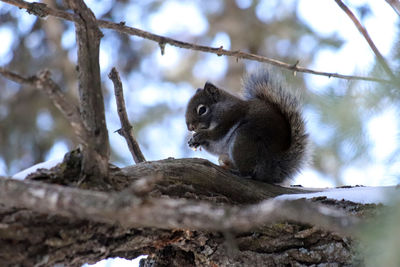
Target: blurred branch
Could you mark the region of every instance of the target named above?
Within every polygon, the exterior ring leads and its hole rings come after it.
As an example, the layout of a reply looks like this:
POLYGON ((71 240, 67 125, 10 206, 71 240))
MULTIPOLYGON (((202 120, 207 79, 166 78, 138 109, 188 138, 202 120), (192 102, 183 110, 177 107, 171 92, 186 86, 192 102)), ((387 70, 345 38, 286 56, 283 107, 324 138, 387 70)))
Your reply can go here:
POLYGON ((79 140, 82 145, 87 146, 87 142, 88 134, 84 125, 83 125, 78 107, 71 103, 61 91, 59 87, 51 78, 51 74, 48 70, 40 71, 37 75, 26 78, 18 74, 12 72, 4 68, 0 67, 0 74, 6 78, 20 84, 24 84, 29 85, 35 87, 44 91, 53 102, 53 103, 61 112, 64 116, 69 122, 79 140))
POLYGON ((48 7, 45 3, 33 2, 28 2, 21 0, 0 0, 3 2, 16 6, 20 8, 26 9, 29 14, 32 14, 42 18, 48 16, 46 15, 51 15, 60 18, 71 21, 75 21, 76 17, 75 15, 67 12, 51 8, 48 7))
POLYGON ((367 31, 361 24, 354 14, 352 12, 342 1, 343 0, 335 0, 335 1, 339 6, 348 16, 353 22, 357 28, 360 33, 362 34, 375 54, 379 62, 387 74, 388 74, 393 82, 396 78, 386 61, 370 37, 367 31))
POLYGON ((137 163, 144 162, 145 158, 133 134, 132 126, 129 122, 124 99, 122 82, 121 81, 118 73, 115 67, 113 67, 108 76, 112 81, 114 85, 114 90, 116 99, 118 114, 120 119, 121 125, 121 129, 117 132, 124 137, 126 141, 132 156, 136 164, 137 163))
POLYGON ((108 164, 110 152, 108 134, 105 119, 105 110, 101 82, 99 60, 99 55, 100 39, 104 36, 98 27, 96 18, 93 13, 82 0, 65 0, 66 4, 73 10, 76 15, 75 22, 75 27, 78 50, 78 71, 80 104, 81 116, 89 135, 88 146, 83 152, 82 169, 84 175, 90 177, 95 177, 95 179, 105 179, 108 175, 108 164))
MULTIPOLYGON (((390 83, 393 81, 378 78, 370 77, 348 75, 344 75, 336 73, 323 72, 309 69, 299 66, 297 63, 293 64, 289 64, 284 62, 250 53, 243 52, 239 50, 236 51, 226 50, 221 47, 215 48, 181 41, 158 35, 135 28, 126 26, 124 22, 118 23, 102 20, 97 20, 99 27, 111 29, 127 34, 137 36, 157 42, 160 45, 161 49, 167 44, 181 48, 189 49, 204 52, 213 53, 219 56, 224 55, 234 57, 238 59, 246 59, 270 64, 296 72, 308 73, 316 75, 339 78, 349 80, 360 80, 386 83, 390 83)), ((76 16, 67 12, 56 10, 43 5, 41 5, 34 10, 40 9, 39 15, 37 12, 32 12, 32 5, 39 3, 31 3, 21 0, 0 0, 2 1, 27 10, 35 15, 42 17, 46 15, 50 15, 75 22, 77 20, 76 16)))
POLYGON ((10 207, 28 208, 33 211, 49 214, 113 224, 117 223, 127 227, 153 227, 163 229, 184 229, 218 231, 233 231, 244 232, 269 223, 287 220, 314 225, 346 235, 354 235, 355 228, 359 223, 359 219, 341 211, 304 200, 297 200, 296 201, 269 199, 256 204, 239 207, 230 205, 212 204, 207 202, 183 199, 157 198, 148 198, 144 200, 135 196, 131 192, 109 193, 93 191, 36 182, 15 180, 0 177, 0 203, 10 207))
POLYGON ((398 0, 386 0, 386 1, 394 10, 397 14, 398 15, 400 16, 400 1, 398 0))

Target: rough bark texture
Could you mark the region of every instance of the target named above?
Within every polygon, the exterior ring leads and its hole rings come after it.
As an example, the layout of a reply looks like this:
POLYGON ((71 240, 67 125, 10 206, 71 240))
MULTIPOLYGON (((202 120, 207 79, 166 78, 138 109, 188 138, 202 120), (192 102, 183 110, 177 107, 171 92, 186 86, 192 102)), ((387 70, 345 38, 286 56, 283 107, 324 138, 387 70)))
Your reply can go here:
MULTIPOLYGON (((93 263, 108 257, 121 257, 131 259, 143 254, 149 255, 148 259, 142 261, 143 266, 279 266, 287 265, 298 266, 317 264, 327 264, 331 266, 342 266, 354 263, 353 241, 330 232, 325 231, 313 226, 290 222, 283 222, 266 225, 245 233, 226 232, 222 233, 214 233, 203 231, 192 231, 184 229, 164 230, 149 228, 125 228, 119 225, 91 222, 90 220, 70 219, 64 217, 37 213, 29 210, 0 206, 0 266, 52 266, 57 263, 62 263, 68 266, 79 266, 85 262, 93 263)), ((303 190, 295 188, 284 188, 237 177, 205 160, 195 159, 185 159, 177 160, 170 159, 162 161, 144 163, 122 169, 111 167, 108 191, 121 191, 139 179, 157 173, 163 173, 163 178, 155 183, 148 195, 169 198, 187 198, 207 200, 213 202, 235 204, 252 203, 284 193, 295 193, 303 190)), ((50 171, 42 170, 30 176, 29 179, 74 186, 78 186, 79 182, 76 178, 80 168, 76 155, 71 154, 68 161, 50 171)), ((373 205, 360 205, 348 202, 336 202, 321 198, 313 200, 331 206, 336 206, 354 214, 366 214, 376 209, 373 205)), ((79 187, 89 187, 89 184, 80 184, 79 187)))
POLYGON ((82 120, 88 132, 87 147, 83 148, 82 174, 83 178, 102 180, 107 178, 109 156, 110 152, 108 140, 108 133, 105 120, 105 111, 104 102, 101 85, 99 58, 100 41, 103 35, 98 26, 96 18, 93 13, 82 0, 66 0, 67 4, 71 7, 76 15, 75 22, 76 38, 78 49, 78 71, 79 85, 80 109, 82 120))

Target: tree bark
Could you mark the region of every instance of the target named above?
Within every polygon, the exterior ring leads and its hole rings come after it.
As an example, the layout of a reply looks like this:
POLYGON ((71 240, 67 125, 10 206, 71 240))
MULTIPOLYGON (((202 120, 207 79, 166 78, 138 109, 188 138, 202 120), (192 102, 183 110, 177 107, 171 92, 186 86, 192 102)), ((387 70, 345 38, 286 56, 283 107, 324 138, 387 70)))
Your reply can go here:
MULTIPOLYGON (((32 209, 9 207, 5 206, 6 201, 1 201, 0 208, 0 266, 52 266, 57 263, 69 266, 79 266, 85 262, 93 263, 108 257, 120 257, 131 259, 144 254, 149 255, 148 259, 141 262, 143 266, 278 266, 286 265, 299 266, 315 264, 327 264, 331 266, 351 265, 355 259, 354 244, 351 238, 307 224, 283 221, 263 225, 248 231, 225 231, 219 232, 179 228, 175 229, 166 229, 143 227, 124 227, 119 224, 100 223, 90 218, 66 217, 50 213, 37 213, 32 209)), ((284 193, 294 193, 305 192, 300 188, 285 188, 238 177, 205 160, 197 159, 170 159, 156 162, 147 162, 121 169, 110 166, 108 191, 115 192, 123 190, 128 193, 138 187, 139 181, 161 173, 162 179, 156 179, 147 192, 143 192, 142 200, 156 197, 167 199, 191 199, 207 201, 212 203, 239 205, 254 203, 284 193)), ((76 177, 80 168, 76 155, 71 154, 65 162, 51 170, 41 170, 30 176, 28 180, 67 185, 75 187, 87 188, 93 184, 81 184, 76 177)), ((347 202, 336 202, 321 198, 313 200, 331 206, 336 206, 356 214, 365 214, 375 209, 374 205, 363 205, 347 202)))
POLYGON ((92 11, 86 5, 83 0, 65 0, 76 15, 75 20, 76 38, 78 50, 78 73, 79 85, 80 109, 82 120, 89 135, 87 139, 87 146, 83 148, 82 174, 82 178, 87 179, 96 179, 101 181, 107 178, 108 173, 108 164, 110 152, 108 134, 105 118, 105 113, 104 100, 101 85, 100 68, 99 61, 100 41, 103 35, 98 26, 96 18, 92 11))

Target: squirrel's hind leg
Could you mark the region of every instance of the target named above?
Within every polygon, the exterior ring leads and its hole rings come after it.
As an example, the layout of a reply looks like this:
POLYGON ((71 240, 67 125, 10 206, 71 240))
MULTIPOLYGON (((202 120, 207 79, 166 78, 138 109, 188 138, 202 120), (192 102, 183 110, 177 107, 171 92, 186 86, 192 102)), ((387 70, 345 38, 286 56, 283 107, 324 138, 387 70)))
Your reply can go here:
POLYGON ((256 142, 257 138, 252 133, 252 129, 243 127, 240 133, 236 137, 235 141, 230 151, 230 155, 234 165, 242 177, 247 177, 264 182, 271 183, 281 182, 280 178, 274 178, 277 170, 276 161, 273 154, 263 142, 256 142))
MULTIPOLYGON (((228 154, 221 154, 218 159, 219 164, 222 168, 227 170, 234 174, 234 175, 241 176, 242 176, 240 172, 236 167, 230 158, 228 154)), ((248 176, 244 178, 250 178, 252 177, 248 176)))
POLYGON ((240 176, 246 177, 250 177, 254 179, 254 173, 257 163, 258 156, 260 152, 260 147, 258 143, 253 140, 250 141, 253 137, 245 133, 246 129, 242 129, 240 134, 236 135, 235 141, 229 151, 229 154, 233 164, 240 174, 240 176))
POLYGON ((229 155, 227 154, 221 154, 220 156, 219 154, 218 162, 221 167, 225 169, 233 169, 235 168, 233 163, 229 157, 229 155))

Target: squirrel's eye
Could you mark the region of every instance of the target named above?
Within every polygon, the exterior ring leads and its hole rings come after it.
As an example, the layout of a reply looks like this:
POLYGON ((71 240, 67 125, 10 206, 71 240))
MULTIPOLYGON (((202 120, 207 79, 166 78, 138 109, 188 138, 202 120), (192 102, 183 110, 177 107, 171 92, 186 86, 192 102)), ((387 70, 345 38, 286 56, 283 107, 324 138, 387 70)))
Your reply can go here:
POLYGON ((200 116, 205 115, 208 111, 208 107, 202 104, 200 104, 199 106, 198 104, 197 110, 197 114, 200 116))

